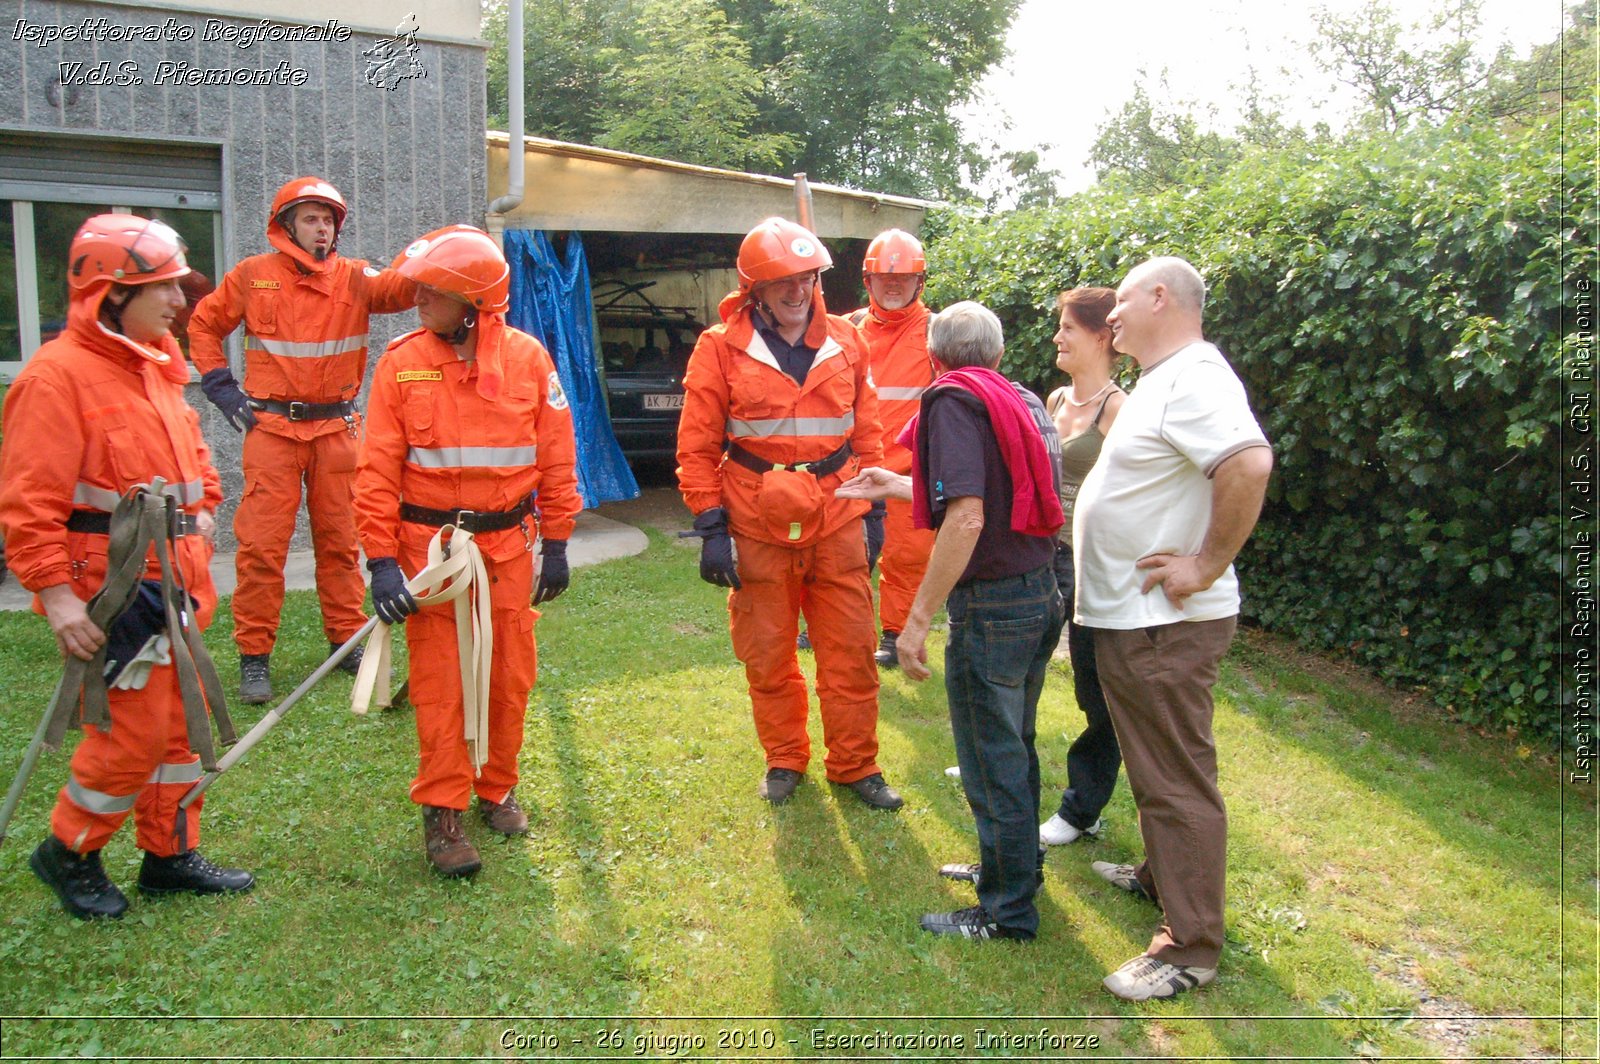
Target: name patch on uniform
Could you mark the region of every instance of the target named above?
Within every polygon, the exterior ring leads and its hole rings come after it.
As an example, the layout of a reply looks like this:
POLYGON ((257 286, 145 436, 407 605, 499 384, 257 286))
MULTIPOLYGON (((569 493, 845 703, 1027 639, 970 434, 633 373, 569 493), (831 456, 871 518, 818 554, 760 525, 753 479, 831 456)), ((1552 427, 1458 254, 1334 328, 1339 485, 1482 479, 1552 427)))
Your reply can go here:
POLYGON ((251 289, 260 289, 277 290, 281 289, 281 282, 274 280, 255 279, 250 282, 251 289))
POLYGON ((411 370, 396 373, 396 382, 421 381, 442 381, 442 371, 436 370, 411 370))

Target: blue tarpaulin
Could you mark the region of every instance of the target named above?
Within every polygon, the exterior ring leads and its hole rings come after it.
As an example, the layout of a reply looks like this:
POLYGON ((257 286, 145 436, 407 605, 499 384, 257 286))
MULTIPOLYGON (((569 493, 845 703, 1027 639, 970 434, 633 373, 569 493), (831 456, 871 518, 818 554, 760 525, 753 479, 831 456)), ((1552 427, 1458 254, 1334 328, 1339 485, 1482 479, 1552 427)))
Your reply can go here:
POLYGON ((586 507, 636 497, 641 493, 611 428, 604 391, 597 368, 590 278, 581 238, 575 231, 567 236, 565 262, 560 261, 546 232, 508 229, 504 234, 504 248, 511 272, 509 324, 538 338, 554 358, 571 409, 576 437, 578 486, 586 507))

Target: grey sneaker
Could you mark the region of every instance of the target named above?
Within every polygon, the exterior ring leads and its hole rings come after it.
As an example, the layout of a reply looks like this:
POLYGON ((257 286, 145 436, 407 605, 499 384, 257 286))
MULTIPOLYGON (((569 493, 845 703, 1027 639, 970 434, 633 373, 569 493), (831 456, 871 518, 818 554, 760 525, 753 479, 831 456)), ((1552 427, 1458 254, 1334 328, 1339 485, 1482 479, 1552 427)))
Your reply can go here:
POLYGON ((240 699, 245 704, 265 704, 274 699, 269 670, 270 654, 240 655, 240 699))
POLYGON ((1101 861, 1091 862, 1091 869, 1104 880, 1119 889, 1151 901, 1156 900, 1137 879, 1135 866, 1101 861))
POLYGON ((1217 969, 1169 964, 1147 955, 1141 955, 1130 960, 1103 980, 1103 985, 1117 997, 1134 1002, 1170 998, 1186 991, 1207 985, 1216 978, 1217 969))

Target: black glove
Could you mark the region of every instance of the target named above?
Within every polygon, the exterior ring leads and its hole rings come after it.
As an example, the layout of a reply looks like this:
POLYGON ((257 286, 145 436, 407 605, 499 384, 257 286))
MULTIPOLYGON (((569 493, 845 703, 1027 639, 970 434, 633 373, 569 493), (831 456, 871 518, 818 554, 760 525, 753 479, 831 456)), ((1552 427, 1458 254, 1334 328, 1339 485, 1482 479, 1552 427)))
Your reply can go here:
POLYGON ((103 675, 107 683, 113 683, 151 637, 161 634, 167 627, 167 619, 160 581, 142 580, 138 586, 136 594, 126 609, 111 624, 107 632, 106 654, 103 675))
POLYGON ((738 590, 742 587, 736 568, 733 552, 733 543, 727 529, 726 512, 723 507, 711 507, 695 517, 694 531, 685 535, 699 535, 702 539, 702 551, 700 561, 700 574, 702 579, 709 583, 738 590))
POLYGON ((243 433, 256 426, 257 420, 248 399, 230 370, 226 368, 217 368, 202 374, 201 387, 207 399, 223 413, 235 429, 243 433))
POLYGON ((570 579, 566 540, 544 539, 541 551, 541 565, 537 584, 531 603, 537 605, 556 599, 569 587, 570 579))
POLYGON ((881 555, 885 540, 885 531, 884 522, 886 511, 886 505, 882 500, 873 502, 868 512, 864 517, 865 540, 869 573, 871 573, 881 555))
POLYGON ((392 557, 370 558, 366 564, 371 577, 371 590, 375 611, 382 620, 391 625, 401 624, 405 617, 420 611, 420 606, 405 585, 406 578, 396 559, 392 557))

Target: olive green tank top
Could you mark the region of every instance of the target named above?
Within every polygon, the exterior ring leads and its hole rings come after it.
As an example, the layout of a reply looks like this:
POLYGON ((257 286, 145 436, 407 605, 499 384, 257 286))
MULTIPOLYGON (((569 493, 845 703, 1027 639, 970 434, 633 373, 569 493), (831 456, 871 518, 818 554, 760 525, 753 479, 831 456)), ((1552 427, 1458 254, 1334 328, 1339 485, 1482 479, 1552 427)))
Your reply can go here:
POLYGON ((1079 489, 1100 454, 1105 437, 1098 427, 1098 422, 1110 397, 1121 390, 1114 388, 1102 400, 1089 426, 1082 432, 1062 441, 1061 450, 1061 483, 1060 498, 1065 521, 1058 535, 1058 542, 1071 547, 1072 528, 1075 499, 1079 489))

